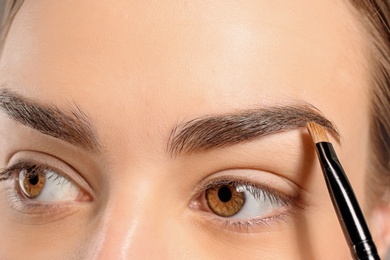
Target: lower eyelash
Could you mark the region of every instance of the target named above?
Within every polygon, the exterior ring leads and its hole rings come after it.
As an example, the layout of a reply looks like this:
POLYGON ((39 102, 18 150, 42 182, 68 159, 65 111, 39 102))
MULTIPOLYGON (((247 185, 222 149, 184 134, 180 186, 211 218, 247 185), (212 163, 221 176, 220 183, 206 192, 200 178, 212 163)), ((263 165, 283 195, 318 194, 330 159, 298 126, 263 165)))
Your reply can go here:
POLYGON ((221 220, 223 221, 225 226, 232 226, 240 230, 245 229, 247 229, 247 231, 254 226, 260 226, 264 228, 270 228, 270 224, 275 221, 279 221, 286 220, 286 218, 290 216, 290 213, 286 212, 272 216, 268 217, 260 218, 255 218, 247 220, 221 220))
POLYGON ((10 206, 12 209, 18 212, 26 214, 41 214, 46 212, 47 213, 53 210, 57 205, 53 204, 31 203, 25 203, 23 200, 22 196, 19 192, 15 185, 14 180, 12 178, 8 180, 11 182, 5 189, 6 196, 10 206))
POLYGON ((71 215, 77 212, 74 208, 61 206, 54 204, 25 203, 17 192, 12 185, 9 185, 3 190, 5 194, 4 199, 7 200, 8 208, 9 208, 5 214, 8 214, 13 221, 27 225, 42 225, 57 221, 61 219, 71 215))
POLYGON ((277 224, 287 223, 293 220, 297 210, 289 207, 283 209, 281 213, 266 217, 260 218, 255 218, 244 220, 234 220, 226 219, 218 217, 214 217, 210 220, 217 224, 217 225, 221 226, 223 230, 232 232, 245 233, 257 233, 273 231, 278 228, 277 224))

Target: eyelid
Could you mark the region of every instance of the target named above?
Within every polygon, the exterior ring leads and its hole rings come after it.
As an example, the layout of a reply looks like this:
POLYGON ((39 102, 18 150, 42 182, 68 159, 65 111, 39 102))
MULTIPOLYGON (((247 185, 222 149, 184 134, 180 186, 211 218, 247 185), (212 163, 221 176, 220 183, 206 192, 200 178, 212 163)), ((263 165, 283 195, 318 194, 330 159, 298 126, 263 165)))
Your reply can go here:
POLYGON ((287 205, 297 208, 302 208, 299 198, 295 196, 287 194, 287 193, 279 191, 279 190, 274 188, 270 183, 266 184, 262 183, 258 183, 257 181, 249 180, 241 177, 226 175, 215 179, 213 179, 201 184, 199 188, 198 194, 200 194, 208 189, 212 187, 221 185, 234 183, 236 185, 241 185, 251 187, 262 190, 264 192, 280 199, 280 201, 284 206, 287 205))
POLYGON ((64 176, 82 189, 86 192, 91 196, 93 201, 95 197, 93 190, 87 181, 83 178, 81 174, 76 171, 72 166, 65 162, 53 156, 44 153, 32 151, 20 151, 12 156, 8 164, 2 172, 3 173, 7 174, 6 172, 10 170, 10 169, 14 169, 18 166, 23 166, 23 164, 26 166, 37 165, 40 167, 44 167, 52 170, 60 175, 64 176))
POLYGON ((206 182, 202 183, 199 189, 197 187, 197 197, 194 197, 189 205, 191 209, 196 211, 202 226, 204 226, 206 230, 210 229, 210 223, 214 223, 211 226, 216 227, 218 231, 241 233, 257 233, 275 231, 285 228, 293 222, 296 218, 297 214, 307 207, 300 198, 287 193, 282 192, 264 184, 253 181, 246 180, 240 177, 228 175, 218 177, 213 178, 206 182), (204 195, 205 191, 210 187, 217 186, 228 182, 235 185, 239 184, 248 185, 268 193, 278 201, 281 205, 281 206, 265 214, 246 218, 241 218, 225 217, 219 216, 206 206, 204 195))
POLYGON ((13 220, 19 223, 27 225, 39 225, 51 223, 59 220, 74 214, 78 212, 81 206, 86 203, 79 203, 69 202, 58 204, 27 203, 20 195, 15 186, 9 183, 4 190, 6 198, 9 202, 8 213, 13 220))
POLYGON ((306 208, 306 201, 302 196, 300 188, 279 175, 254 169, 249 169, 242 168, 238 169, 229 169, 220 171, 209 175, 200 181, 194 190, 190 202, 189 207, 200 214, 202 221, 205 226, 210 225, 210 221, 218 225, 225 230, 242 233, 240 232, 244 231, 251 233, 263 232, 269 230, 276 230, 283 227, 284 223, 290 223, 290 220, 294 220, 296 215, 306 208), (276 197, 282 203, 282 207, 266 215, 245 219, 234 219, 226 218, 215 215, 211 211, 202 209, 205 204, 201 202, 203 194, 208 188, 226 183, 232 183, 247 185, 263 190, 276 197))

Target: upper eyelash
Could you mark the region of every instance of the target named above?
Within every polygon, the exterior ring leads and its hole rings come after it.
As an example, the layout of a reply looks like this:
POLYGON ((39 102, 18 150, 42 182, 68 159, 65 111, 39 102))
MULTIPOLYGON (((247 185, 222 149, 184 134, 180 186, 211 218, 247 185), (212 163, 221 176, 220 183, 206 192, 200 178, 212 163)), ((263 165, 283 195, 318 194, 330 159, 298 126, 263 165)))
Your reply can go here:
POLYGON ((56 170, 44 165, 38 163, 27 161, 23 161, 16 163, 9 167, 4 169, 0 172, 0 181, 9 179, 14 171, 19 171, 25 169, 29 171, 36 170, 40 170, 42 171, 47 170, 55 172, 57 174, 47 174, 46 178, 52 178, 54 175, 56 179, 59 178, 63 177, 64 181, 69 181, 68 178, 63 175, 56 170))
POLYGON ((279 191, 268 186, 252 182, 253 181, 243 180, 235 176, 223 176, 221 178, 209 181, 201 185, 199 191, 203 192, 210 188, 221 185, 227 184, 240 185, 245 186, 247 191, 251 193, 257 199, 262 193, 270 199, 275 199, 283 205, 290 205, 300 207, 300 204, 297 198, 283 193, 279 191))
POLYGON ((23 169, 32 168, 30 167, 34 164, 30 163, 24 162, 21 162, 14 164, 11 166, 2 170, 0 173, 0 181, 2 180, 6 180, 10 178, 12 174, 15 170, 19 170, 23 169))
POLYGON ((6 180, 10 177, 8 173, 9 172, 1 172, 0 175, 0 181, 2 181, 6 180))
POLYGON ((7 168, 3 169, 0 173, 0 181, 6 180, 10 178, 12 172, 11 168, 7 168))

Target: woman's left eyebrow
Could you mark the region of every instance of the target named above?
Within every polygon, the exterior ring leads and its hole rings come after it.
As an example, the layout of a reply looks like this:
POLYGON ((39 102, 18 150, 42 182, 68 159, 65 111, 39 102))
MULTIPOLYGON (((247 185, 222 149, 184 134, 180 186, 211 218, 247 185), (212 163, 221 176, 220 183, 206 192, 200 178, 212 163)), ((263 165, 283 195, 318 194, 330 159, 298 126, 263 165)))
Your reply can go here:
POLYGON ((82 111, 80 107, 75 104, 74 108, 66 113, 62 111, 57 107, 53 105, 49 105, 41 104, 28 98, 7 89, 0 89, 0 110, 1 110, 12 119, 22 124, 32 128, 42 133, 62 140, 82 148, 89 150, 98 150, 99 146, 97 136, 92 126, 90 118, 82 111))
POLYGON ((333 123, 321 114, 319 110, 312 105, 302 101, 303 104, 271 106, 237 111, 233 113, 227 114, 206 116, 178 124, 172 130, 168 143, 168 152, 173 156, 198 152, 230 146, 243 142, 253 140, 267 135, 274 134, 304 127, 310 122, 315 122, 327 129, 334 138, 339 141, 340 136, 336 128, 333 123))

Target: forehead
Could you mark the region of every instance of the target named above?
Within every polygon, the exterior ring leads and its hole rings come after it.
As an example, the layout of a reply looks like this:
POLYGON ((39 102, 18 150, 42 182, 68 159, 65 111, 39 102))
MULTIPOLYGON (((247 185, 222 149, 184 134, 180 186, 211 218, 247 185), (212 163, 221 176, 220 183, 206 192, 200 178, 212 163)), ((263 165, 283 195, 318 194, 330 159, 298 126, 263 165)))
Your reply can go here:
POLYGON ((274 77, 282 71, 286 71, 302 79, 312 80, 306 69, 313 66, 312 71, 328 73, 337 62, 350 59, 348 51, 354 57, 357 53, 353 49, 357 36, 350 7, 338 1, 188 1, 166 1, 159 3, 152 1, 71 1, 57 2, 36 0, 25 2, 20 11, 10 34, 7 47, 14 57, 13 61, 20 62, 25 57, 23 65, 45 70, 49 67, 52 74, 67 71, 69 79, 90 76, 84 74, 89 72, 106 76, 125 77, 131 74, 131 81, 139 85, 138 78, 156 78, 160 83, 168 79, 184 80, 175 76, 186 74, 185 81, 194 80, 199 85, 208 85, 228 87, 237 83, 254 86, 260 83, 269 87, 292 85, 288 74, 276 83, 274 77), (251 72, 256 72, 256 78, 245 77, 247 82, 236 82, 251 72))
POLYGON ((136 122, 151 121, 172 115, 171 123, 184 115, 195 116, 204 113, 216 113, 231 109, 295 100, 309 101, 326 113, 335 113, 341 109, 346 96, 356 104, 364 91, 365 76, 361 64, 363 60, 359 53, 364 53, 357 24, 349 5, 339 1, 96 1, 59 1, 38 0, 25 2, 16 17, 7 38, 0 66, 0 73, 3 81, 37 99, 50 100, 59 104, 75 100, 97 120, 106 114, 109 122, 113 115, 134 115, 136 122), (148 105, 148 120, 139 112, 144 110, 148 105), (332 102, 340 105, 329 106, 332 102), (110 106, 109 112, 104 108, 110 106))

